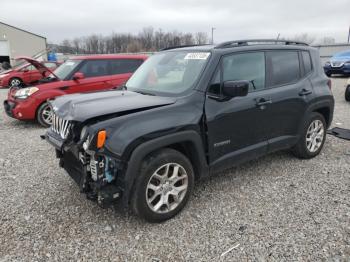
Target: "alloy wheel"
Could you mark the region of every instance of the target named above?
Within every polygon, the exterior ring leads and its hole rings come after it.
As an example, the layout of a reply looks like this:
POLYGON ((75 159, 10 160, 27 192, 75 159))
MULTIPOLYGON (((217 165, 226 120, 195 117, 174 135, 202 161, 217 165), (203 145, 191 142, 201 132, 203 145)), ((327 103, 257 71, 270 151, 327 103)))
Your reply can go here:
POLYGON ((52 123, 52 109, 48 104, 42 111, 42 118, 43 120, 46 124, 51 125, 52 123))
POLYGON ((324 138, 325 134, 324 130, 324 126, 321 120, 315 120, 313 121, 312 121, 307 131, 306 136, 306 145, 308 150, 312 153, 316 152, 322 145, 324 138))
POLYGON ((180 165, 176 163, 167 163, 156 170, 152 175, 147 185, 146 192, 146 199, 148 206, 153 212, 160 213, 166 213, 171 211, 175 209, 180 205, 184 198, 186 194, 188 187, 188 176, 186 170, 180 165))
POLYGON ((21 83, 22 82, 18 79, 12 79, 10 83, 10 87, 19 86, 21 83))

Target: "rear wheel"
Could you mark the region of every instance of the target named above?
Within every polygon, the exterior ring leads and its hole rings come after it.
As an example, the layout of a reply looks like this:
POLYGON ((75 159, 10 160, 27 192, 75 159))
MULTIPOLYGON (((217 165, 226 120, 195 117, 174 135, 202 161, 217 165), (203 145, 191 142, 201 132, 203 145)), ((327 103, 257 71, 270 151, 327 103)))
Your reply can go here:
POLYGON ((163 149, 150 155, 143 161, 138 178, 137 179, 133 194, 132 202, 132 206, 135 213, 149 222, 161 222, 171 218, 181 211, 183 209, 189 198, 194 184, 194 175, 191 163, 184 155, 177 151, 172 149, 163 149))
POLYGON ((21 86, 23 82, 20 78, 14 77, 16 78, 11 78, 9 82, 9 87, 21 86))
POLYGON ((37 111, 37 115, 36 118, 39 124, 45 127, 49 127, 52 123, 52 109, 50 105, 46 102, 42 104, 37 111))
POLYGON ((320 113, 312 112, 309 117, 305 123, 298 142, 292 150, 293 154, 302 159, 307 159, 312 158, 318 155, 322 149, 326 138, 326 123, 324 117, 320 113))
POLYGON ((346 101, 350 101, 350 86, 349 84, 346 88, 345 93, 345 99, 346 101))

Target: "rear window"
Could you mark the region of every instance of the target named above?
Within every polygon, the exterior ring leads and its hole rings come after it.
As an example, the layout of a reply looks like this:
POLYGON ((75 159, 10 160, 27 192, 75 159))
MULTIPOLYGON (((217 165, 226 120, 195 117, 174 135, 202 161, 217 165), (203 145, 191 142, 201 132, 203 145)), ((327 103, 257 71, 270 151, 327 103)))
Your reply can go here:
POLYGON ((111 60, 110 62, 111 70, 111 74, 115 74, 132 73, 143 63, 143 60, 133 59, 120 59, 116 60, 111 60))
POLYGON ((270 51, 266 53, 267 61, 270 69, 269 72, 268 86, 272 87, 284 85, 296 82, 300 79, 300 69, 298 53, 297 51, 270 51))

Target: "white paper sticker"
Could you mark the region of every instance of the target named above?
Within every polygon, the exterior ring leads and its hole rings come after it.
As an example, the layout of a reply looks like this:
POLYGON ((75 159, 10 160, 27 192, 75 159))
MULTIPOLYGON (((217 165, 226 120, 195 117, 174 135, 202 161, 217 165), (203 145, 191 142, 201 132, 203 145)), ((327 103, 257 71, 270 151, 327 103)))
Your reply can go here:
POLYGON ((67 62, 66 63, 67 66, 71 66, 75 64, 74 62, 69 61, 67 62))
POLYGON ((198 52, 196 53, 188 53, 185 57, 184 59, 187 60, 206 60, 210 55, 210 53, 208 52, 198 52))

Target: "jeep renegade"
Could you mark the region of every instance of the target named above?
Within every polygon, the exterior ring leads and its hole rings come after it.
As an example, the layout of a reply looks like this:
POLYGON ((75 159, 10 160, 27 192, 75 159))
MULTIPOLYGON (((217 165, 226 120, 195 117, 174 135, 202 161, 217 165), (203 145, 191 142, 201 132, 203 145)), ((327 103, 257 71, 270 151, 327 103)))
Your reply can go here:
POLYGON ((195 181, 238 164, 279 150, 290 149, 297 157, 305 159, 314 157, 320 153, 326 138, 326 130, 330 125, 333 117, 334 101, 329 80, 324 73, 317 50, 303 43, 291 41, 261 40, 228 41, 218 45, 190 46, 179 48, 169 48, 150 57, 134 74, 122 89, 95 93, 69 95, 58 98, 51 103, 54 112, 52 125, 43 137, 55 147, 59 163, 76 182, 89 199, 95 200, 103 207, 121 198, 125 206, 130 206, 135 213, 150 222, 160 222, 175 216, 189 200, 195 181))

